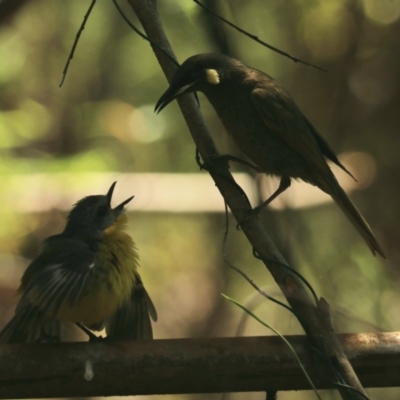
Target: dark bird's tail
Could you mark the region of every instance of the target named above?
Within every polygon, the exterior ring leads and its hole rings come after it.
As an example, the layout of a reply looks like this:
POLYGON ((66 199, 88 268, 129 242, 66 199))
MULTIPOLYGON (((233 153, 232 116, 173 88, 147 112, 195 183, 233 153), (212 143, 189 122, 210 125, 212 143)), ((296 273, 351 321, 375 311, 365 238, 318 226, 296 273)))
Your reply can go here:
POLYGON ((330 188, 329 192, 323 189, 325 191, 330 194, 334 201, 342 210, 353 225, 364 239, 368 246, 371 250, 375 256, 377 252, 381 256, 386 259, 386 257, 383 251, 368 224, 348 197, 344 191, 340 186, 335 179, 336 183, 335 185, 330 185, 330 188))

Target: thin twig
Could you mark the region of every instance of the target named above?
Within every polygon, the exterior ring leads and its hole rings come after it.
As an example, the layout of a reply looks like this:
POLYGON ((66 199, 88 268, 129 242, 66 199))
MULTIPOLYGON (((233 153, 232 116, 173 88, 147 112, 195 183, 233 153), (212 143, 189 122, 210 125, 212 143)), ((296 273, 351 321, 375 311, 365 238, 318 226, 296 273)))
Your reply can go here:
POLYGON ((294 57, 287 53, 261 40, 257 36, 246 31, 229 21, 224 18, 215 12, 211 9, 204 5, 198 0, 192 0, 197 4, 210 13, 219 19, 248 37, 268 48, 286 57, 297 63, 298 62, 303 64, 325 72, 329 72, 323 68, 294 57))
POLYGON ((70 63, 74 56, 74 53, 81 35, 81 34, 85 28, 86 23, 95 4, 97 0, 92 0, 92 2, 89 7, 88 10, 85 15, 82 23, 77 33, 71 50, 66 63, 65 68, 64 66, 63 74, 59 87, 63 87, 62 86, 65 80, 69 67, 70 63))
POLYGON ((229 230, 229 222, 227 202, 224 202, 225 208, 225 227, 223 243, 222 250, 223 259, 226 264, 241 275, 257 292, 269 300, 285 308, 291 312, 295 315, 294 311, 291 307, 276 299, 269 295, 264 291, 250 278, 239 268, 232 264, 228 259, 226 253, 226 248, 227 238, 229 230))
POLYGON ((307 281, 305 277, 304 277, 298 272, 294 269, 290 267, 290 266, 273 259, 265 259, 265 260, 260 257, 255 250, 254 248, 253 251, 253 256, 258 259, 264 261, 270 262, 283 267, 289 270, 294 274, 300 278, 310 291, 315 301, 315 303, 318 303, 318 297, 316 293, 311 284, 307 281))
POLYGON ((178 66, 180 65, 164 48, 153 41, 144 34, 137 28, 133 24, 127 17, 124 13, 122 9, 120 7, 117 1, 118 0, 113 0, 113 2, 115 6, 119 12, 122 17, 126 22, 135 32, 136 33, 145 40, 147 41, 153 46, 159 49, 167 57, 174 63, 178 66))

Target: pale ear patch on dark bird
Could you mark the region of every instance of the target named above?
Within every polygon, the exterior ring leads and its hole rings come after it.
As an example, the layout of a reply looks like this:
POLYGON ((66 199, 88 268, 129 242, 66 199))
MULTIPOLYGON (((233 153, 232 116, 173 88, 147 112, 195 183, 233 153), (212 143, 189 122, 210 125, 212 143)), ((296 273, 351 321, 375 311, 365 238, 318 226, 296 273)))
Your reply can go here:
POLYGON ((220 77, 218 71, 214 69, 206 69, 206 78, 207 82, 213 85, 218 85, 220 82, 220 77))

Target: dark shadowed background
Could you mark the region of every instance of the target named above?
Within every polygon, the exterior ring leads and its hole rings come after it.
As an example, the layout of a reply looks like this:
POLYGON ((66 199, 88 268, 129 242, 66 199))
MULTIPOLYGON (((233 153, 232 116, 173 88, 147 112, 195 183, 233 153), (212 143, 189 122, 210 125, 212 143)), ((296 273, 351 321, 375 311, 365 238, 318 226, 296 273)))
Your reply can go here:
MULTIPOLYGON (((4 0, 0 2, 0 172, 2 189, 0 199, 0 322, 2 326, 13 314, 15 289, 27 264, 38 254, 42 239, 63 229, 66 213, 73 203, 85 195, 106 193, 112 181, 117 180, 116 202, 134 194, 136 199, 129 205, 130 229, 141 255, 141 274, 158 310, 159 320, 154 326, 156 338, 251 335, 273 334, 219 296, 221 291, 238 300, 284 334, 302 334, 300 325, 287 311, 261 298, 242 278, 225 264, 222 253, 225 224, 224 203, 208 174, 200 171, 195 161, 195 149, 176 103, 157 116, 152 112, 156 101, 168 85, 147 42, 137 36, 123 21, 111 1, 99 0, 91 15, 79 43, 63 88, 58 88, 65 62, 90 1, 4 0)), ((339 179, 373 229, 388 256, 388 262, 372 256, 365 243, 329 198, 309 185, 296 184, 262 214, 266 227, 287 260, 311 282, 318 294, 331 302, 337 332, 400 331, 399 293, 400 279, 400 184, 399 180, 400 164, 400 0, 233 0, 203 1, 232 22, 294 56, 327 69, 328 73, 294 62, 267 49, 216 20, 191 1, 158 0, 168 36, 180 62, 193 54, 212 51, 224 52, 268 73, 289 90, 303 111, 359 180, 355 183, 338 173, 339 179)), ((271 295, 281 299, 281 294, 262 264, 253 258, 250 246, 229 215, 230 228, 226 246, 226 256, 271 295)), ((275 188, 278 181, 258 176, 241 165, 231 164, 254 205, 275 188)), ((240 155, 205 98, 200 94, 201 106, 221 152, 240 155)), ((371 398, 399 399, 400 389, 370 390, 371 398)), ((298 392, 278 395, 280 400, 307 399, 314 394, 298 392)), ((230 399, 264 399, 264 393, 230 395, 230 399)), ((120 2, 132 22, 140 25, 127 4, 120 2)), ((338 399, 336 392, 322 392, 323 399, 338 399)), ((210 396, 173 396, 200 400, 210 396)))

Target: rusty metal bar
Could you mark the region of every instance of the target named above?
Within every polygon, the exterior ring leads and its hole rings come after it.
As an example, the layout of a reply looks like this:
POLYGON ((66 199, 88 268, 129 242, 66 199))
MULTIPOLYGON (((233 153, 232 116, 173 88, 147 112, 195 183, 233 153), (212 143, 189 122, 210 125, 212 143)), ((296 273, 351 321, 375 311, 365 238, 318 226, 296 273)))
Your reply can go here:
MULTIPOLYGON (((31 398, 112 396, 155 394, 209 393, 242 391, 289 390, 306 390, 310 387, 289 349, 279 337, 260 337, 183 339, 144 341, 47 344, 25 345, 0 345, 0 398, 31 398)), ((400 332, 394 333, 339 334, 340 341, 354 368, 365 387, 381 387, 400 386, 400 332)), ((306 346, 306 336, 287 336, 312 378, 317 388, 333 388, 333 377, 326 365, 306 346)))

